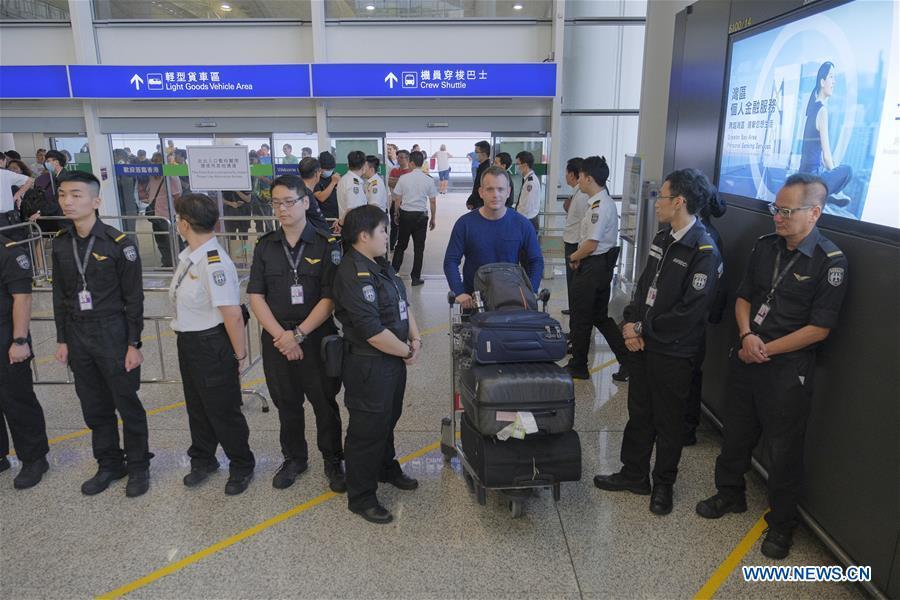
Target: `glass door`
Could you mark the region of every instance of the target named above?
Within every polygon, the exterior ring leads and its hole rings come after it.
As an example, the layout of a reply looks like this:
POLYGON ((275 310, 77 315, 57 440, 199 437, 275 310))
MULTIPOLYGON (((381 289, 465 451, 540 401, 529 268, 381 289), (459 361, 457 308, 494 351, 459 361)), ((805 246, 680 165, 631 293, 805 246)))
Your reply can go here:
POLYGON ((79 170, 87 172, 91 172, 91 162, 87 136, 81 135, 68 135, 64 134, 56 135, 49 135, 51 148, 60 151, 65 155, 67 163, 66 170, 79 170))
POLYGON ((353 151, 361 151, 368 155, 373 155, 378 156, 384 166, 384 132, 381 133, 351 134, 339 136, 333 136, 331 139, 332 148, 330 150, 334 156, 336 161, 336 171, 343 176, 347 171, 347 155, 353 151))

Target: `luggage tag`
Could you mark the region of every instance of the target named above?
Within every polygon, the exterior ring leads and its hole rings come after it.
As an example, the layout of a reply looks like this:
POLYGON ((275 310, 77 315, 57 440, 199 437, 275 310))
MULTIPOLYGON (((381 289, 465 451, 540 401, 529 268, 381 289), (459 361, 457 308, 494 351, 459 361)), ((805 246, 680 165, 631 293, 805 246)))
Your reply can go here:
POLYGON ((399 308, 400 320, 404 321, 408 319, 407 304, 405 300, 401 299, 399 301, 399 308))
POLYGON ((93 309, 91 292, 87 290, 82 290, 84 291, 78 292, 78 299, 81 312, 82 311, 89 311, 93 309))
POLYGON ((291 305, 297 305, 304 304, 304 293, 302 284, 295 284, 290 287, 291 301, 291 305))
POLYGON ((651 286, 648 290, 646 298, 646 305, 650 307, 654 305, 657 294, 657 289, 655 286, 651 286))
POLYGON ((770 311, 770 306, 767 302, 763 302, 765 303, 761 304, 753 320, 754 324, 761 325, 770 311))

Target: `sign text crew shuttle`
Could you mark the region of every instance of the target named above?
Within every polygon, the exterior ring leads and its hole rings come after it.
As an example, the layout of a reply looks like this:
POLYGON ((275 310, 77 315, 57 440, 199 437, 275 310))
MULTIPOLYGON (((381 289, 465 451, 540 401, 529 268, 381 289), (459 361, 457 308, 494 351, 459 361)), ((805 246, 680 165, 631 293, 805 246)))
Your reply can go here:
POLYGON ((310 98, 309 65, 305 64, 290 65, 180 65, 158 66, 69 65, 73 98, 172 99, 215 98, 310 98))
POLYGON ((492 63, 478 64, 454 63, 379 64, 312 64, 313 96, 325 98, 332 97, 395 97, 400 98, 423 97, 553 97, 556 92, 556 65, 552 63, 492 63))

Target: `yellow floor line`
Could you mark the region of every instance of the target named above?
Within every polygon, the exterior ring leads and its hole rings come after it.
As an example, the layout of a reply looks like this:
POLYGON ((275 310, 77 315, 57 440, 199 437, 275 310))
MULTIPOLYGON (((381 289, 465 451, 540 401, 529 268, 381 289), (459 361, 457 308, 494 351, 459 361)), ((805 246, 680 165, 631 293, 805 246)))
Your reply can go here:
POLYGON ((753 527, 735 547, 694 597, 694 600, 710 600, 722 585, 761 536, 767 526, 764 513, 753 527))
POLYGON ((594 374, 618 362, 617 359, 613 359, 608 361, 589 370, 589 374, 594 374))
MULTIPOLYGON (((338 496, 338 494, 329 491, 262 522, 181 559, 111 591, 98 596, 98 600, 117 598, 144 587, 164 577, 179 571, 208 557, 224 550, 238 543, 338 496)), ((405 463, 429 453, 439 448, 440 442, 435 442, 399 459, 399 463, 405 463)))

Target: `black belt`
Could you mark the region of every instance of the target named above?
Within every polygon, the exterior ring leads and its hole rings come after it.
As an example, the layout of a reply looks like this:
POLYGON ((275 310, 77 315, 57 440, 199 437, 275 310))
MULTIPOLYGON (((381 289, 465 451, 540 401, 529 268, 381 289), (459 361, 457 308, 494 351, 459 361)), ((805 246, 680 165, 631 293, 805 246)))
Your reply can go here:
POLYGON ((224 324, 219 324, 208 329, 197 331, 176 331, 176 334, 181 337, 207 337, 227 332, 224 324))
MULTIPOLYGON (((85 314, 73 313, 68 316, 69 320, 76 322, 85 322, 104 321, 113 318, 124 317, 124 313, 100 314, 85 314)), ((92 310, 87 312, 93 312, 92 310)))
POLYGON ((414 211, 406 210, 402 209, 402 204, 401 207, 400 212, 412 215, 422 215, 426 214, 426 211, 414 211))
POLYGON ((362 345, 345 342, 345 346, 348 353, 362 356, 377 357, 385 356, 387 355, 371 346, 362 346, 362 345))

